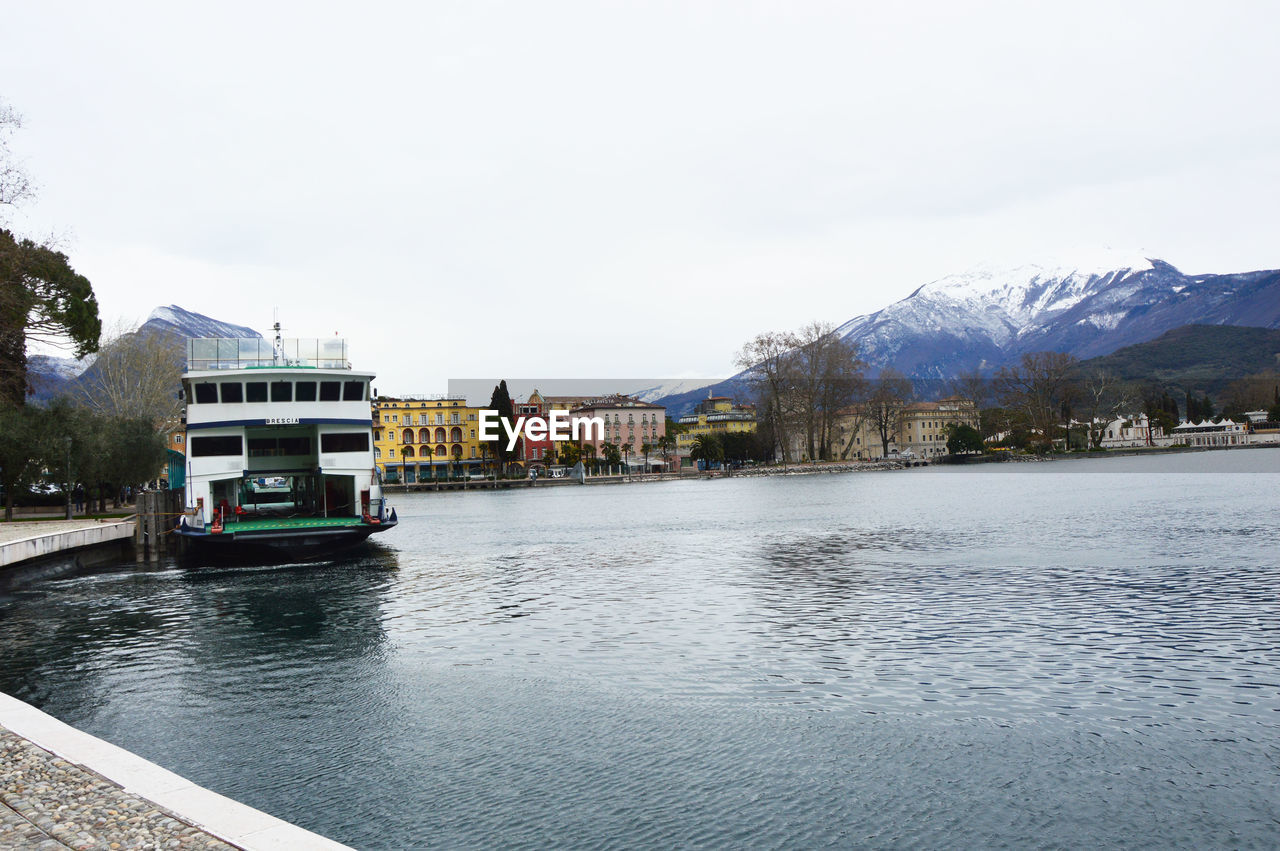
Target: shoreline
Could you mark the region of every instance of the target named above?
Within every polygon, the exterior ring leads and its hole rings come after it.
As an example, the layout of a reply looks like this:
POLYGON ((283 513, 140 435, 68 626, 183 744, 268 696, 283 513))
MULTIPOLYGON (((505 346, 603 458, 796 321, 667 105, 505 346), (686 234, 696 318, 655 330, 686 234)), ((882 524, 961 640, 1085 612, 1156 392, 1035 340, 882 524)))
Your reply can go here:
POLYGON ((255 851, 259 849, 348 849, 344 845, 199 786, 131 752, 79 730, 10 695, 0 692, 0 847, 77 848, 163 848, 255 851))

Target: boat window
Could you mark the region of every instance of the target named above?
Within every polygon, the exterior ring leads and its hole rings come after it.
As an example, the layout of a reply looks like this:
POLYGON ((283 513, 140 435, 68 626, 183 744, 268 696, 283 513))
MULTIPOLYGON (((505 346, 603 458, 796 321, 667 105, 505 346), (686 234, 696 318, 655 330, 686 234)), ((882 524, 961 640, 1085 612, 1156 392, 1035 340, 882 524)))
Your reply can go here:
POLYGON ((320 401, 324 402, 331 401, 340 401, 341 383, 337 381, 322 381, 320 384, 320 401))
POLYGON ((284 381, 271 382, 271 402, 288 402, 292 401, 292 395, 293 387, 292 382, 284 381))
POLYGON ((312 381, 301 381, 295 383, 295 400, 301 402, 311 402, 316 401, 316 393, 317 391, 316 382, 312 381))
POLYGON ((268 397, 266 382, 246 382, 246 401, 250 403, 266 402, 268 397))
POLYGON ((221 392, 222 402, 227 403, 239 403, 243 402, 243 385, 239 382, 223 382, 221 385, 221 392))
POLYGON ((229 456, 238 456, 242 454, 242 443, 240 434, 235 436, 192 437, 189 442, 192 457, 229 456))
POLYGON ((344 401, 364 401, 365 381, 347 381, 343 383, 343 397, 344 401))
POLYGON ((301 437, 280 437, 250 438, 248 442, 248 451, 249 457, 253 458, 287 456, 305 456, 310 455, 310 438, 303 436, 301 437))
POLYGON ((321 435, 321 451, 325 453, 354 452, 365 452, 369 450, 368 432, 353 432, 351 433, 326 433, 321 435))
POLYGON ((309 455, 311 452, 311 441, 310 437, 302 436, 297 437, 283 437, 279 439, 279 446, 282 455, 309 455))
POLYGON ((195 401, 200 404, 211 404, 217 402, 217 385, 211 382, 197 383, 194 388, 195 392, 195 401))

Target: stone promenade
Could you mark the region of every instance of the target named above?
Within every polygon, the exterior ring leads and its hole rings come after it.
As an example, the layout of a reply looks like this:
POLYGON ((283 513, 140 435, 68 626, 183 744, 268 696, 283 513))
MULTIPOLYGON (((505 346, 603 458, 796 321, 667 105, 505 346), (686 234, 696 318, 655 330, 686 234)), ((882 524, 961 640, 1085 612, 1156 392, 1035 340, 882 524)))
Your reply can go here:
POLYGON ((0 726, 0 849, 208 849, 231 849, 235 848, 100 776, 40 748, 5 728, 0 726))

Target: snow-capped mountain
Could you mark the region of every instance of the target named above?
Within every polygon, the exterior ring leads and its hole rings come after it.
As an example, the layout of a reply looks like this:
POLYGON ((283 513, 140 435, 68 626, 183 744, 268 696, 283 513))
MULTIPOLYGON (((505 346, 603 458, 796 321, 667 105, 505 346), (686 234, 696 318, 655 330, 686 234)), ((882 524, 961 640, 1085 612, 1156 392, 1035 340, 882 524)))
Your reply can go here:
POLYGON ((975 368, 988 371, 1016 360, 1027 351, 1054 350, 1086 358, 1152 339, 1171 329, 1190 324, 1220 324, 1280 328, 1280 271, 1188 276, 1160 259, 1110 255, 1089 262, 1025 266, 1007 269, 981 268, 926 284, 906 298, 879 311, 847 321, 837 332, 858 345, 860 356, 875 370, 892 367, 911 377, 945 379, 975 368))
POLYGON ((656 399, 663 398, 699 390, 703 391, 704 396, 708 383, 708 378, 700 379, 676 379, 665 381, 653 386, 631 392, 630 394, 641 401, 650 402, 656 399))
MULTIPOLYGON (((889 366, 925 385, 977 369, 988 374, 1032 351, 1060 351, 1086 359, 1157 338, 1168 331, 1190 325, 1226 325, 1280 329, 1280 270, 1187 276, 1165 261, 1140 255, 1107 252, 1100 255, 1061 262, 1005 267, 985 266, 927 283, 905 298, 881 310, 848 320, 836 332, 855 343, 872 376, 889 366)), ((650 396, 677 417, 710 392, 740 397, 749 391, 742 372, 717 384, 650 396)))
POLYGON ((258 338, 262 335, 251 328, 221 321, 186 310, 176 305, 155 308, 138 330, 139 334, 161 333, 183 338, 258 338))
MULTIPOLYGON (((248 327, 220 321, 173 305, 156 308, 133 334, 142 336, 161 335, 180 340, 191 337, 259 338, 260 333, 248 327)), ((82 359, 61 358, 43 355, 31 355, 28 364, 28 380, 36 400, 49 399, 71 391, 77 383, 85 379, 97 359, 97 355, 90 355, 82 359)))

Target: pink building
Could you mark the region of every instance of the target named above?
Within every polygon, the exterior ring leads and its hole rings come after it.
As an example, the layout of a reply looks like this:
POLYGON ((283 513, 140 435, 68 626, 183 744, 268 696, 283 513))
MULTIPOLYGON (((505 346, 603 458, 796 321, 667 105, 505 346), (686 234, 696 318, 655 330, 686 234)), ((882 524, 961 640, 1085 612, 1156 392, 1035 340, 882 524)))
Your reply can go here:
MULTIPOLYGON (((597 458, 602 456, 601 446, 607 442, 622 447, 630 443, 630 461, 633 465, 644 461, 643 444, 655 444, 666 433, 665 408, 622 395, 613 395, 585 401, 569 413, 573 421, 587 421, 598 417, 604 424, 603 434, 596 428, 586 429, 586 423, 579 424, 582 446, 594 446, 597 458)), ((651 465, 657 453, 655 449, 650 456, 651 465)))

